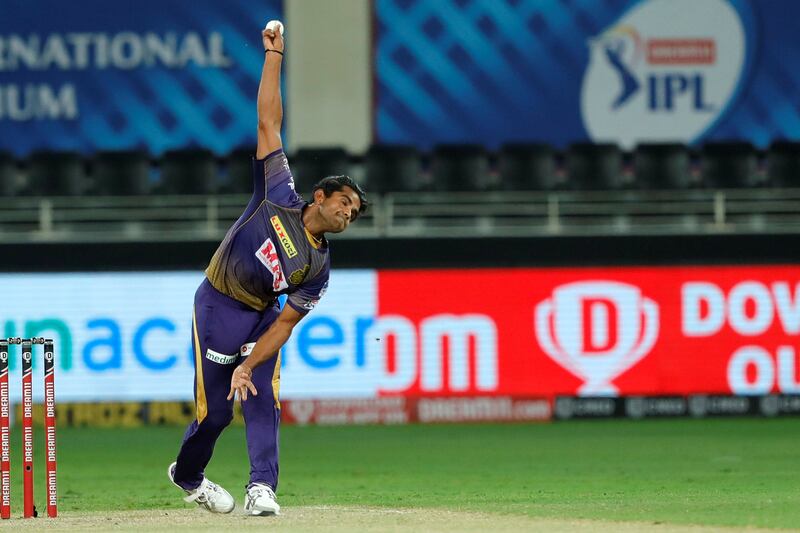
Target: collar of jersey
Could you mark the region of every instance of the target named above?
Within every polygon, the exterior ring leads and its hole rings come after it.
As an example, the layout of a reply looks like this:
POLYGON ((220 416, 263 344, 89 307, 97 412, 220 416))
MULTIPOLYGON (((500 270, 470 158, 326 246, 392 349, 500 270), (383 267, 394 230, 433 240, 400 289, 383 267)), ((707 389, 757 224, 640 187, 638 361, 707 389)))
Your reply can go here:
POLYGON ((311 246, 316 249, 319 250, 321 246, 324 241, 324 235, 318 242, 309 231, 308 229, 304 227, 304 231, 307 239, 311 246))

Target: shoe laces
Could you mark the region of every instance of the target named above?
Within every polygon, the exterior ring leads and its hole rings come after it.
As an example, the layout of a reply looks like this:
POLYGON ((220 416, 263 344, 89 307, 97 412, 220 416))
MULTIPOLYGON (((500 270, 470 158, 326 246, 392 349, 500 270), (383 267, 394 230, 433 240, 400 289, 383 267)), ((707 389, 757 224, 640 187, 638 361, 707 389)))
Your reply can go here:
POLYGON ((268 485, 260 483, 255 483, 248 488, 248 495, 254 500, 262 496, 265 491, 268 494, 270 498, 274 500, 276 499, 275 494, 271 487, 268 485))

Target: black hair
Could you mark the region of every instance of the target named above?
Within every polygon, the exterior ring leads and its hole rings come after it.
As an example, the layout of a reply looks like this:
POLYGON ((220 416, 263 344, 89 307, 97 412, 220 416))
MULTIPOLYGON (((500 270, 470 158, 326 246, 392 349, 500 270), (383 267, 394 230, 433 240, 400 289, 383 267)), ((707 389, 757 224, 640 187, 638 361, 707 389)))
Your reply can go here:
POLYGON ((357 216, 351 219, 353 222, 367 211, 369 204, 364 191, 353 179, 345 175, 325 177, 315 184, 312 190, 312 195, 318 190, 322 190, 326 198, 331 196, 334 192, 341 191, 346 187, 351 188, 358 195, 361 205, 357 216))

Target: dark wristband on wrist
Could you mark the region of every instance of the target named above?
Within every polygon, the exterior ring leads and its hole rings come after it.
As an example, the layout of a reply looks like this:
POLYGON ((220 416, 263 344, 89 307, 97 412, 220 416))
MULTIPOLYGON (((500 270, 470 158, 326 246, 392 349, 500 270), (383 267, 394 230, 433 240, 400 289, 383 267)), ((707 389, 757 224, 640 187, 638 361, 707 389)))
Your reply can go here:
POLYGON ((272 52, 280 54, 282 57, 284 54, 284 53, 275 49, 265 49, 265 54, 269 52, 272 52))

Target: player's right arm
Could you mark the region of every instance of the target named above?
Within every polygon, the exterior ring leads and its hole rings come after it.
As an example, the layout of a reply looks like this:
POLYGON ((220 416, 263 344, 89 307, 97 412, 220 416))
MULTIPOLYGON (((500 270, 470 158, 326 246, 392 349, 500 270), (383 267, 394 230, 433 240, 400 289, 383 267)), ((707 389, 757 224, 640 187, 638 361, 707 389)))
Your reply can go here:
POLYGON ((252 382, 253 370, 277 354, 280 349, 288 340, 294 328, 305 315, 315 307, 327 290, 330 270, 329 256, 320 274, 306 284, 302 284, 299 290, 291 294, 288 299, 277 319, 257 341, 247 359, 235 368, 231 380, 231 386, 228 399, 233 399, 237 394, 241 400, 247 400, 248 392, 255 396, 258 392, 252 382))
POLYGON ((283 148, 280 133, 283 113, 280 89, 280 77, 284 46, 283 38, 280 31, 265 29, 262 32, 263 45, 266 52, 259 85, 257 101, 258 129, 256 159, 262 159, 276 150, 283 148), (277 52, 269 52, 273 49, 277 52))
POLYGON ((280 349, 288 340, 294 328, 305 315, 295 310, 292 306, 286 305, 271 326, 259 338, 255 344, 250 355, 239 365, 234 370, 231 380, 231 387, 227 399, 232 400, 237 396, 243 401, 247 400, 248 392, 254 396, 259 393, 252 382, 253 370, 276 355, 280 349))

